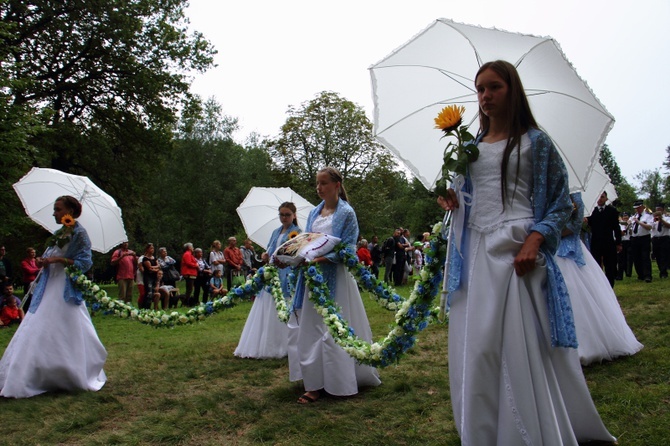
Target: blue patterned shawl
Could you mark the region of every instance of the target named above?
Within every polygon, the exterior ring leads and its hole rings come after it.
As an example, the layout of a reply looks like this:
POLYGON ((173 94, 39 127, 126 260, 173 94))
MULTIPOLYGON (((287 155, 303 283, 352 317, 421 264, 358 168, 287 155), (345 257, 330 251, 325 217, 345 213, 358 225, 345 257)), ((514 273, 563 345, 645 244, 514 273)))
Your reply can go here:
MULTIPOLYGON (((85 229, 76 221, 71 238, 64 256, 66 258, 74 260, 74 266, 79 269, 84 273, 90 269, 92 265, 92 261, 91 242, 85 229)), ((49 268, 43 268, 38 282, 35 287, 29 311, 35 313, 39 306, 49 281, 49 268)), ((64 300, 67 302, 72 302, 77 305, 81 304, 83 300, 82 293, 75 288, 69 277, 65 279, 64 300)))

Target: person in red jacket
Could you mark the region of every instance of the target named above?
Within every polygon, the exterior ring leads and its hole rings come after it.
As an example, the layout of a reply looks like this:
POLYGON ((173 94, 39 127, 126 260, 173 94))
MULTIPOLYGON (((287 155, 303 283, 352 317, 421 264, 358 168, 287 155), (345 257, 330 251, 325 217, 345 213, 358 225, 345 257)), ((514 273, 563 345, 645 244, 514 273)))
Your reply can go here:
POLYGON ((359 262, 363 264, 368 267, 371 267, 373 263, 372 261, 371 254, 368 248, 368 243, 366 239, 362 239, 358 244, 358 248, 357 253, 359 260, 359 262))
POLYGON ((34 248, 30 247, 26 249, 27 257, 22 260, 20 265, 22 273, 22 280, 24 291, 24 296, 28 296, 24 307, 28 309, 31 302, 31 296, 28 294, 31 284, 36 278, 40 270, 36 262, 36 252, 34 248))
POLYGON ((183 302, 190 306, 191 296, 193 292, 195 280, 198 274, 198 263, 193 253, 194 249, 192 243, 186 243, 184 246, 184 252, 182 256, 180 270, 186 284, 186 291, 185 298, 183 302))
MULTIPOLYGON (((17 304, 15 297, 13 295, 8 298, 1 296, 0 299, 3 299, 3 303, 0 310, 0 326, 5 327, 14 324, 20 324, 23 320, 25 316, 24 312, 17 304)), ((7 285, 10 287, 12 285, 7 285)))

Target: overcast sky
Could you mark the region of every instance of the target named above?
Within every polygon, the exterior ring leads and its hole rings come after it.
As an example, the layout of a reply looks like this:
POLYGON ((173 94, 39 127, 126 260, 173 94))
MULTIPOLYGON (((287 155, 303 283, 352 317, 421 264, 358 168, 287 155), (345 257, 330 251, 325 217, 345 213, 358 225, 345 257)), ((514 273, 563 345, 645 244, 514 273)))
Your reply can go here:
POLYGON ((369 68, 438 18, 446 18, 463 23, 555 38, 577 71, 617 121, 606 141, 624 175, 631 181, 639 171, 661 168, 670 139, 666 131, 670 124, 667 112, 670 101, 670 40, 670 0, 566 0, 559 2, 528 0, 439 0, 396 1, 392 0, 343 0, 332 2, 314 0, 254 1, 191 0, 187 11, 192 28, 205 34, 218 50, 217 67, 195 78, 192 90, 205 98, 214 97, 222 106, 225 114, 239 118, 242 129, 235 136, 241 143, 251 131, 266 136, 276 136, 285 120, 288 107, 313 99, 320 91, 333 91, 363 107, 371 121, 373 109, 369 68))

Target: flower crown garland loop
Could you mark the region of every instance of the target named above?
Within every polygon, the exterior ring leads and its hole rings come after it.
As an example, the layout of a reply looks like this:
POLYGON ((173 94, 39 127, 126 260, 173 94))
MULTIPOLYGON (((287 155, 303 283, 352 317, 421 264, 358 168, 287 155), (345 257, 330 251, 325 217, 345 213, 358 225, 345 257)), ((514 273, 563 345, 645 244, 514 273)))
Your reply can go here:
MULTIPOLYGON (((339 314, 340 309, 330 297, 330 293, 318 263, 311 263, 303 267, 310 300, 324 320, 332 337, 346 352, 360 363, 382 368, 398 362, 401 358, 416 342, 416 334, 425 329, 438 313, 433 302, 441 287, 444 261, 446 254, 446 241, 440 237, 441 222, 434 226, 429 246, 425 251, 426 261, 417 281, 408 299, 404 299, 372 275, 368 268, 360 264, 354 251, 343 243, 337 245, 335 250, 342 261, 363 288, 370 291, 383 308, 395 312, 395 325, 385 337, 377 342, 369 343, 357 337, 347 321, 339 314)), ((234 288, 225 296, 193 307, 186 312, 139 309, 125 302, 109 297, 106 291, 90 280, 76 266, 67 266, 66 271, 76 288, 80 290, 93 311, 100 311, 160 328, 170 328, 199 322, 216 313, 233 307, 243 299, 249 299, 265 287, 273 297, 280 322, 287 322, 290 316, 287 303, 282 291, 277 268, 269 264, 262 267, 242 285, 234 288)))

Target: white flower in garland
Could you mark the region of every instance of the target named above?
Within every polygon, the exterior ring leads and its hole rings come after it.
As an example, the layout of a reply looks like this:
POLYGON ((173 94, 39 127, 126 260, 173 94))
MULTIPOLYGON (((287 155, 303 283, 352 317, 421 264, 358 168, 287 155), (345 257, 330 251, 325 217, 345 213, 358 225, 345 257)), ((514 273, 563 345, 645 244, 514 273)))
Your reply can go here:
MULTIPOLYGON (((446 243, 439 235, 440 225, 436 225, 429 249, 425 249, 426 263, 408 299, 404 299, 384 283, 375 278, 367 268, 359 263, 355 252, 341 243, 335 250, 363 289, 369 291, 382 307, 396 312, 395 318, 396 326, 381 341, 370 344, 358 338, 339 313, 339 308, 331 299, 318 264, 307 265, 305 275, 310 298, 323 319, 335 341, 351 356, 361 363, 382 367, 396 363, 405 352, 416 343, 415 335, 426 327, 434 314, 433 301, 442 284, 442 268, 446 252, 446 243)), ((279 319, 284 322, 289 320, 288 304, 284 298, 277 270, 274 266, 269 265, 259 268, 256 274, 241 286, 234 288, 225 296, 190 309, 185 313, 157 311, 139 309, 127 303, 109 297, 104 289, 90 281, 83 273, 73 266, 69 266, 66 270, 70 278, 83 295, 94 311, 111 312, 119 317, 137 321, 157 327, 171 327, 191 324, 203 320, 219 311, 234 307, 241 299, 249 298, 267 286, 274 300, 279 319)))

